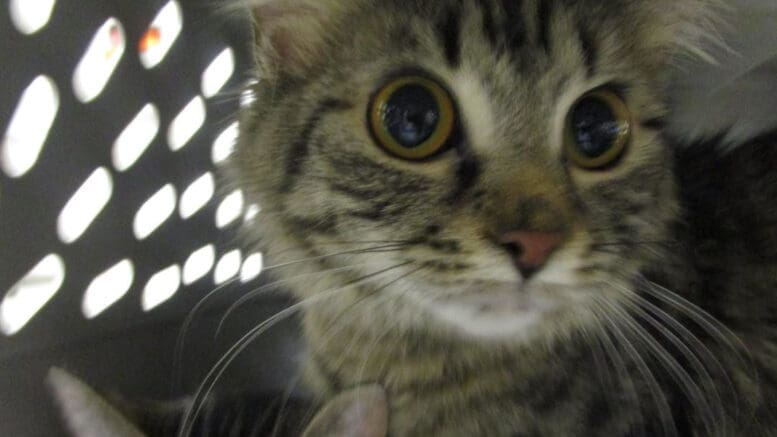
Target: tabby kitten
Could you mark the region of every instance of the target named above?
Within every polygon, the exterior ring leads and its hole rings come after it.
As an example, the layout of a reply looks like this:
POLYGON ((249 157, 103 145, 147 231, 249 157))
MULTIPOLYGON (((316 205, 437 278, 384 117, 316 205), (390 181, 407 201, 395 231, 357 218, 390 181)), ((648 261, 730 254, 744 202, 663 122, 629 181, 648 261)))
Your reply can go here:
POLYGON ((256 102, 242 114, 242 133, 233 163, 238 183, 265 211, 248 233, 257 238, 277 269, 300 302, 309 352, 306 380, 324 400, 344 390, 376 383, 386 391, 391 436, 456 436, 775 435, 777 357, 777 206, 776 140, 766 135, 725 156, 711 144, 680 148, 662 133, 668 105, 662 76, 675 53, 693 51, 712 19, 712 2, 701 0, 269 0, 253 2, 260 81, 254 88, 256 102))
MULTIPOLYGON (((250 241, 256 241, 300 303, 280 316, 300 310, 309 351, 304 377, 326 413, 362 408, 350 431, 324 426, 318 435, 463 436, 764 436, 777 434, 777 234, 777 134, 758 137, 726 154, 714 143, 679 146, 664 133, 668 99, 663 75, 676 54, 693 52, 712 22, 713 0, 252 0, 260 81, 252 88, 257 98, 242 114, 240 139, 232 164, 236 183, 264 210, 246 232, 250 241)), ((187 435, 196 410, 191 410, 180 432, 187 435)), ((262 323, 253 335, 271 326, 262 323)))

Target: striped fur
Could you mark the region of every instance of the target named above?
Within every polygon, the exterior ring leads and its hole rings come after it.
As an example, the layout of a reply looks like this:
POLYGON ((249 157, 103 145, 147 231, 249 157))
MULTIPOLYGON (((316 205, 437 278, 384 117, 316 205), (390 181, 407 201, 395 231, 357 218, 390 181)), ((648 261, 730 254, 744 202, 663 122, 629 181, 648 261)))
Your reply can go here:
POLYGON ((769 151, 777 142, 769 136, 741 146, 742 154, 716 155, 713 147, 678 148, 662 131, 667 117, 664 72, 673 55, 693 48, 711 21, 711 0, 412 0, 397 2, 370 0, 264 0, 255 5, 261 81, 254 89, 258 99, 243 115, 241 137, 233 164, 237 182, 264 211, 248 231, 275 264, 291 264, 278 272, 304 306, 304 327, 310 351, 306 374, 309 385, 324 399, 361 384, 379 384, 388 392, 390 435, 502 436, 773 435, 777 430, 771 411, 777 411, 777 286, 776 185, 776 156, 769 151), (456 99, 461 125, 450 150, 431 162, 411 163, 392 158, 375 146, 364 124, 369 97, 388 76, 407 69, 422 70, 441 81, 456 99), (563 124, 571 104, 590 89, 608 85, 623 96, 634 116, 634 135, 624 158, 605 172, 588 172, 571 166, 562 157, 563 124), (493 236, 505 229, 563 232, 566 242, 534 280, 525 284, 493 236), (525 295, 521 309, 509 308, 510 299, 491 306, 479 300, 500 283, 515 283, 525 295), (306 58, 261 55, 278 51, 307 54, 306 58), (537 302, 551 300, 547 313, 537 302), (467 308, 468 298, 480 304, 467 308))

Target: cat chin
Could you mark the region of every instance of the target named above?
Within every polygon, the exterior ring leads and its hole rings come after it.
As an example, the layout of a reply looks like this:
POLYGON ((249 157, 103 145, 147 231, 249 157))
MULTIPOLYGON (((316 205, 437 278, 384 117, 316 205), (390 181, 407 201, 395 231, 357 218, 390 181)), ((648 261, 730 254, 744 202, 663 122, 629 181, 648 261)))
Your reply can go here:
POLYGON ((561 291, 563 287, 523 284, 512 282, 499 282, 483 287, 483 283, 477 286, 462 286, 448 289, 449 294, 443 298, 425 302, 426 310, 446 328, 455 334, 479 340, 487 340, 500 342, 523 343, 542 337, 548 321, 552 318, 554 324, 558 324, 558 317, 566 311, 570 311, 573 305, 581 305, 568 294, 561 291))

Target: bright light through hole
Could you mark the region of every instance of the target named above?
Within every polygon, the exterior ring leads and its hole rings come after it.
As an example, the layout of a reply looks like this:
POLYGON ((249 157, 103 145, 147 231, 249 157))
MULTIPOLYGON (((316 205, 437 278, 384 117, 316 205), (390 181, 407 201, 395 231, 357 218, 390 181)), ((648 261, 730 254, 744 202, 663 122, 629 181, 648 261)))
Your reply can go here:
POLYGON ((13 335, 20 331, 51 299, 61 287, 65 278, 65 266, 63 260, 58 255, 52 254, 45 257, 7 292, 0 306, 0 330, 7 336, 13 335))
POLYGON ((113 191, 113 182, 110 174, 107 169, 101 167, 94 171, 69 200, 59 216, 57 226, 58 235, 61 241, 67 244, 71 244, 79 239, 109 202, 113 191))
POLYGON ((133 229, 135 237, 139 240, 144 240, 160 227, 174 213, 176 205, 176 190, 170 183, 156 193, 143 204, 136 214, 133 223, 133 229))
POLYGON ((161 9, 150 25, 145 34, 141 39, 139 45, 140 59, 142 64, 146 69, 150 69, 156 66, 163 60, 178 37, 182 29, 183 24, 182 19, 182 11, 177 1, 170 1, 161 9))
POLYGON ((11 0, 10 5, 10 14, 12 21, 17 29, 22 33, 27 35, 35 33, 44 27, 49 21, 56 0, 11 0))
POLYGON ((193 182, 184 192, 181 197, 179 208, 179 213, 182 219, 187 219, 191 217, 207 205, 214 195, 215 189, 215 182, 213 174, 209 172, 203 175, 193 182))
POLYGON ((204 100, 199 95, 189 102, 175 118, 169 128, 167 137, 170 150, 177 151, 185 147, 192 138, 203 125, 206 118, 206 108, 204 100))
POLYGON ((225 227, 237 220, 243 214, 244 202, 243 191, 237 190, 227 196, 218 207, 216 214, 216 226, 220 229, 225 227))
POLYGON ((246 84, 241 94, 240 102, 240 106, 244 108, 250 106, 256 99, 256 95, 253 89, 259 81, 257 80, 249 80, 246 84))
POLYGON ((202 77, 202 89, 203 95, 207 98, 212 97, 218 93, 229 80, 234 73, 235 61, 233 50, 230 48, 226 48, 218 55, 214 59, 208 67, 204 71, 202 77))
POLYGON ((253 222, 261 211, 260 207, 256 204, 252 204, 246 208, 246 212, 244 216, 244 222, 248 223, 253 222))
POLYGON ((246 283, 251 281, 257 278, 261 274, 263 267, 263 257, 262 253, 255 253, 246 258, 241 269, 240 276, 241 282, 246 283))
POLYGON ((240 250, 235 250, 225 254, 218 262, 215 268, 214 277, 214 281, 216 285, 220 285, 235 277, 240 272, 242 257, 240 250))
POLYGON ((125 259, 115 265, 99 275, 90 283, 84 295, 82 303, 82 312, 87 319, 92 319, 98 316, 125 296, 130 289, 134 281, 134 277, 135 273, 133 264, 130 260, 125 259))
POLYGON ((181 270, 178 265, 174 265, 155 274, 151 277, 144 289, 142 296, 142 309, 147 312, 152 310, 173 297, 180 287, 181 283, 181 270))
POLYGON ((116 18, 109 18, 98 30, 76 68, 73 78, 73 86, 75 95, 81 102, 86 103, 92 101, 102 92, 117 66, 125 50, 125 33, 121 24, 116 18))
POLYGON ((46 76, 38 76, 25 90, 12 117, 0 146, 0 165, 6 174, 13 178, 21 177, 31 169, 37 161, 59 109, 59 94, 56 86, 52 79, 46 76))
POLYGON ((214 245, 208 245, 192 253, 184 264, 183 275, 183 281, 184 285, 189 285, 194 283, 207 275, 214 266, 216 253, 214 245))
POLYGON ((215 164, 218 164, 228 159, 231 155, 238 137, 238 123, 236 122, 229 126, 218 136, 214 142, 212 152, 212 159, 215 164))
POLYGON ((127 170, 133 166, 148 148, 158 132, 160 125, 159 110, 152 104, 147 104, 143 108, 126 127, 119 136, 113 145, 112 156, 113 165, 118 171, 123 172, 127 170))

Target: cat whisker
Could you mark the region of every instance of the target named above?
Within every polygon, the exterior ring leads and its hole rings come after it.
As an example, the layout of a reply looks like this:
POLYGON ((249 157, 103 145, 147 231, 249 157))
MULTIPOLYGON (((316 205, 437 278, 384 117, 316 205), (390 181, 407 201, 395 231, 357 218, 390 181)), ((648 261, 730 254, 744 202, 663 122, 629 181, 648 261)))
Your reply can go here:
MULTIPOLYGON (((359 303, 363 304, 366 299, 362 298, 339 313, 342 315, 336 319, 331 325, 322 339, 320 347, 325 348, 330 341, 343 341, 340 334, 347 328, 352 327, 352 323, 357 315, 353 310, 359 303)), ((365 327, 357 332, 350 332, 348 336, 348 345, 340 355, 340 359, 331 364, 331 369, 335 371, 342 369, 351 356, 351 350, 360 342, 363 337, 369 333, 369 328, 365 327)), ((369 347, 360 350, 366 360, 378 342, 373 341, 369 347)), ((380 303, 391 299, 391 295, 383 295, 374 305, 379 305, 380 303)), ((362 381, 363 370, 361 368, 355 381, 358 383, 362 381)), ((385 331, 389 327, 384 327, 385 331)))
MULTIPOLYGON (((636 409, 637 415, 637 419, 641 424, 644 420, 644 416, 642 411, 642 407, 634 381, 629 372, 621 353, 617 348, 606 331, 595 330, 592 334, 589 329, 584 329, 585 335, 589 336, 589 341, 595 342, 597 347, 591 344, 591 349, 603 354, 605 359, 597 358, 598 354, 594 351, 594 358, 598 369, 600 368, 599 361, 602 361, 606 366, 608 357, 618 377, 617 385, 621 386, 626 390, 630 402, 636 409)), ((617 406, 621 402, 613 400, 612 390, 605 389, 610 402, 617 406)), ((603 388, 607 383, 608 379, 606 374, 600 376, 603 388)), ((642 432, 643 436, 645 431, 643 428, 642 432)))
MULTIPOLYGON (((605 328, 609 327, 609 331, 617 338, 632 362, 634 363, 650 389, 661 423, 663 434, 669 436, 678 436, 678 431, 675 425, 666 395, 650 369, 638 351, 621 329, 618 322, 612 317, 609 308, 601 308, 601 311, 593 310, 605 323, 605 328)), ((603 306, 613 306, 603 299, 597 299, 596 302, 603 306)))
POLYGON ((214 335, 214 339, 219 337, 225 323, 237 309, 247 302, 255 298, 259 297, 276 290, 283 285, 303 278, 319 276, 344 271, 352 270, 364 266, 375 265, 375 263, 364 263, 323 270, 311 273, 302 274, 286 278, 269 283, 253 289, 244 294, 232 304, 228 308, 220 320, 214 335))
MULTIPOLYGON (((334 253, 315 256, 281 263, 265 267, 263 271, 269 271, 302 263, 314 261, 318 261, 329 258, 344 255, 368 253, 379 251, 397 251, 407 245, 405 244, 387 244, 385 245, 375 246, 371 247, 354 249, 347 250, 334 253)), ((294 250, 290 248, 283 251, 275 252, 276 256, 287 251, 294 250)))
MULTIPOLYGON (((195 317, 207 303, 213 299, 218 293, 239 280, 239 278, 235 278, 215 288, 198 301, 198 302, 189 312, 183 322, 180 332, 176 341, 174 356, 173 382, 172 391, 180 385, 181 373, 181 365, 185 343, 185 339, 190 329, 195 317)), ((349 250, 291 261, 274 265, 267 266, 263 268, 263 272, 266 272, 307 262, 316 261, 347 254, 368 253, 375 250, 383 251, 394 247, 394 251, 403 246, 394 244, 383 245, 349 250)))
POLYGON ((364 241, 336 241, 316 243, 316 245, 321 246, 351 245, 372 244, 388 244, 409 245, 417 241, 411 240, 366 240, 364 241))
MULTIPOLYGON (((690 364, 694 373, 700 376, 702 379, 699 383, 701 388, 706 388, 701 393, 709 393, 712 397, 708 403, 711 410, 709 415, 713 420, 713 430, 722 430, 726 429, 726 415, 721 396, 718 390, 717 385, 705 366, 688 346, 670 330, 650 314, 632 302, 626 301, 626 304, 632 312, 636 313, 638 317, 653 327, 656 331, 667 339, 682 355, 690 364), (714 418, 721 417, 723 422, 720 426, 714 418)), ((717 360, 713 358, 713 362, 717 362, 717 360)))
POLYGON ((180 332, 177 337, 174 351, 173 366, 173 374, 171 391, 175 391, 180 385, 182 374, 181 368, 183 359, 184 343, 195 316, 211 298, 229 286, 237 282, 240 279, 236 277, 215 288, 209 292, 202 298, 195 305, 188 313, 181 326, 180 332))
MULTIPOLYGON (((340 333, 346 328, 353 326, 352 322, 358 314, 352 310, 359 305, 364 305, 369 302, 374 307, 379 308, 383 307, 383 303, 396 298, 396 296, 389 294, 385 294, 376 300, 367 300, 368 297, 378 294, 382 291, 399 281, 406 278, 419 271, 426 268, 426 266, 421 266, 400 274, 395 278, 371 291, 364 296, 342 310, 328 329, 319 347, 323 348, 330 337, 340 342, 341 337, 340 333), (348 317, 344 317, 349 312, 348 317)), ((341 359, 332 366, 333 369, 341 368, 350 355, 350 351, 364 335, 368 333, 368 329, 366 328, 358 332, 349 334, 350 339, 349 343, 345 350, 341 355, 341 359)), ((391 331, 391 326, 385 326, 382 333, 377 337, 383 337, 391 331)), ((372 345, 368 349, 376 347, 379 340, 375 340, 372 345)), ((369 350, 363 354, 366 360, 371 353, 369 350)), ((355 380, 360 381, 362 370, 359 371, 360 377, 355 380)), ((315 349, 317 345, 310 345, 315 349)))
MULTIPOLYGON (((357 381, 362 381, 363 376, 369 357, 373 351, 386 335, 390 334, 394 327, 397 323, 399 319, 395 319, 391 325, 384 327, 383 334, 376 336, 376 337, 364 355, 364 360, 357 373, 358 377, 357 381)), ((404 279, 428 267, 426 265, 422 265, 418 267, 402 274, 378 288, 372 293, 375 294, 404 279)), ((390 300, 392 297, 389 293, 385 296, 390 300)))
POLYGON ((590 245, 592 248, 605 247, 612 247, 625 246, 629 247, 633 246, 660 245, 664 245, 673 246, 681 244, 672 240, 631 240, 629 241, 611 241, 597 242, 590 245))
POLYGON ((715 431, 721 429, 718 425, 717 416, 722 408, 714 409, 708 399, 704 396, 704 392, 677 360, 647 331, 641 326, 623 309, 609 302, 605 302, 612 312, 618 315, 628 330, 634 334, 641 343, 645 345, 649 353, 654 356, 680 385, 682 390, 701 416, 708 435, 714 435, 715 431))
POLYGON ((404 262, 363 276, 339 287, 324 291, 316 295, 298 302, 280 311, 251 329, 225 352, 208 373, 198 388, 193 398, 191 407, 186 412, 180 426, 178 436, 183 437, 190 435, 195 421, 203 406, 203 402, 210 393, 227 368, 237 356, 257 338, 272 327, 303 309, 341 294, 351 287, 359 285, 383 274, 412 263, 413 262, 404 262))
POLYGON ((748 374, 757 379, 759 374, 755 369, 749 350, 739 337, 724 324, 699 306, 689 301, 678 294, 642 276, 641 277, 641 283, 646 287, 641 287, 640 290, 677 309, 687 316, 697 325, 722 344, 729 348, 740 361, 748 370, 748 374), (743 352, 747 355, 747 359, 741 354, 743 352))
POLYGON ((613 384, 611 378, 607 377, 609 370, 609 363, 607 359, 607 354, 601 341, 598 330, 593 330, 583 322, 578 328, 581 335, 591 353, 599 384, 605 394, 607 402, 611 407, 618 404, 614 401, 613 390, 615 386, 623 386, 622 382, 626 379, 625 375, 621 374, 616 366, 613 366, 616 373, 618 373, 618 380, 616 384, 613 384))
MULTIPOLYGON (((692 348, 698 354, 700 359, 707 363, 713 372, 724 380, 727 387, 727 391, 731 398, 736 402, 735 411, 739 411, 738 399, 734 385, 728 373, 722 363, 700 339, 674 317, 662 309, 652 303, 643 297, 633 293, 628 293, 629 297, 634 300, 634 304, 642 308, 654 317, 661 320, 683 338, 685 344, 692 348)), ((664 332, 667 327, 662 325, 662 329, 657 328, 660 332, 664 332)), ((717 395, 721 395, 717 390, 717 384, 714 385, 717 395)), ((711 383, 713 375, 707 374, 711 383)), ((653 323, 659 323, 657 319, 653 323)), ((705 370, 708 366, 702 366, 705 370)), ((722 400, 719 400, 722 406, 722 400)), ((697 363, 696 366, 702 365, 697 363)))

